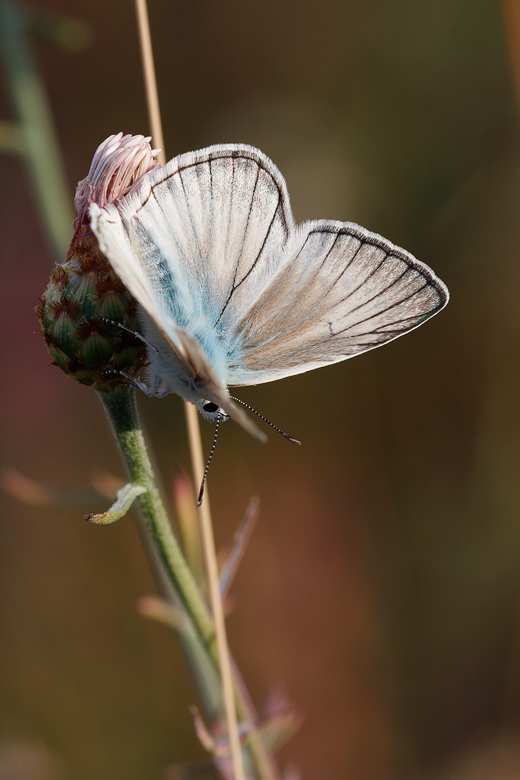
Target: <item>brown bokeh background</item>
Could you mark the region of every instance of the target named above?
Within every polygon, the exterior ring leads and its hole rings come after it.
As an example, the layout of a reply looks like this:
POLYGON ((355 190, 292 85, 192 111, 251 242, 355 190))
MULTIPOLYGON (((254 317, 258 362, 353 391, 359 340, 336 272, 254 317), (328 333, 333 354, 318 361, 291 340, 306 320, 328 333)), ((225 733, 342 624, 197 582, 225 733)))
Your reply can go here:
MULTIPOLYGON (((323 0, 243 2, 149 0, 167 156, 223 141, 256 144, 275 161, 287 179, 296 219, 327 218, 356 221, 405 247, 433 267, 451 290, 452 302, 435 320, 390 345, 336 366, 245 391, 240 396, 304 443, 298 450, 273 433, 263 448, 231 422, 223 428, 209 483, 218 544, 228 543, 252 494, 260 496, 261 517, 234 587, 235 608, 228 622, 232 648, 258 705, 268 690, 284 690, 305 716, 304 725, 282 751, 281 763, 299 765, 304 780, 511 780, 520 777, 520 157, 518 118, 500 7, 489 0, 323 0)), ((128 517, 111 527, 94 527, 81 521, 89 506, 54 510, 28 507, 3 494, 0 527, 0 780, 141 780, 161 777, 166 765, 203 756, 191 729, 188 707, 197 697, 169 630, 137 616, 135 601, 154 588, 133 522, 128 517)), ((2 464, 46 484, 82 485, 97 471, 124 474, 97 396, 51 366, 33 311, 54 263, 21 158, 3 154, 0 176, 1 426, 2 464)), ((148 125, 132 0, 41 0, 38 8, 77 16, 91 25, 92 44, 76 55, 34 40, 34 48, 51 104, 71 197, 98 144, 112 132, 147 133, 148 125)), ((140 397, 140 409, 165 486, 176 469, 189 467, 182 404, 176 397, 155 401, 140 397)), ((0 81, 1 119, 13 116, 4 78, 0 81)), ((209 449, 213 428, 203 422, 204 446, 209 449)))

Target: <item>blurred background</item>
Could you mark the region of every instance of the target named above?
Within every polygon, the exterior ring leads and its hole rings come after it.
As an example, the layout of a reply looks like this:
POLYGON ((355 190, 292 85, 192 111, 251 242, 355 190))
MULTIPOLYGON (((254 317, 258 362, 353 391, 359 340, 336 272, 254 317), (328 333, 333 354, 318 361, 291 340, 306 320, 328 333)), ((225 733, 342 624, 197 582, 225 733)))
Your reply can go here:
MULTIPOLYGON (((487 0, 324 0, 239 2, 149 0, 167 157, 219 142, 253 143, 271 157, 286 177, 296 219, 354 220, 413 252, 448 284, 453 300, 437 318, 396 342, 342 364, 241 392, 240 397, 304 444, 294 449, 273 432, 263 448, 232 422, 223 427, 208 483, 219 546, 229 542, 252 495, 260 496, 260 518, 233 589, 235 607, 227 622, 233 651, 258 706, 268 692, 284 692, 305 718, 302 728, 281 751, 281 764, 299 766, 303 780, 509 780, 520 778, 520 156, 517 106, 500 4, 487 0)), ((24 505, 3 491, 0 525, 0 780, 140 780, 164 777, 165 766, 204 756, 192 731, 188 709, 197 696, 170 631, 137 615, 136 599, 155 590, 134 524, 129 517, 110 527, 89 526, 81 517, 99 507, 46 508, 24 505)), ((8 122, 17 118, 6 61, 0 74, 0 117, 4 150, 0 159, 1 464, 45 485, 75 488, 104 472, 125 476, 97 395, 51 366, 34 311, 56 258, 25 162, 9 139, 8 122)), ((50 105, 61 161, 40 149, 55 185, 63 174, 70 203, 99 143, 112 133, 149 133, 134 10, 132 0, 42 0, 31 7, 40 21, 28 42, 50 105)), ((183 408, 177 396, 155 401, 141 396, 138 404, 167 493, 175 470, 189 468, 183 408)), ((214 428, 202 422, 205 447, 209 450, 214 428)))

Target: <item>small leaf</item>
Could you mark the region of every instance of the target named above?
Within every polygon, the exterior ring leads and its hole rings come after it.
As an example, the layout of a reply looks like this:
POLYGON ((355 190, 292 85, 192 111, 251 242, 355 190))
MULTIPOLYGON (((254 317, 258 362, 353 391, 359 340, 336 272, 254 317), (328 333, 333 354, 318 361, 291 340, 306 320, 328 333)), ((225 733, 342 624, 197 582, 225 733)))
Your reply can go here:
POLYGON ((214 756, 225 755, 229 754, 229 745, 219 745, 205 724, 196 706, 191 706, 190 710, 192 717, 192 721, 195 732, 203 748, 214 756))
POLYGON ((85 485, 81 486, 49 485, 30 479, 11 467, 0 469, 0 487, 11 496, 21 502, 38 507, 69 508, 82 508, 93 504, 101 510, 106 503, 106 498, 111 498, 122 485, 124 481, 107 474, 100 474, 92 479, 92 486, 85 485))
POLYGON ((110 524, 116 521, 125 515, 129 510, 136 497, 147 491, 143 486, 128 483, 117 492, 116 499, 113 505, 108 511, 101 514, 88 514, 84 516, 84 519, 97 524, 110 524))
POLYGON ((222 598, 226 597, 235 574, 242 559, 248 542, 259 514, 259 498, 253 497, 250 501, 243 519, 235 535, 232 549, 227 558, 222 568, 220 575, 220 589, 222 598))
POLYGON ((143 596, 137 600, 137 611, 144 617, 150 618, 162 623, 179 632, 189 636, 193 634, 192 626, 184 609, 156 596, 143 596))

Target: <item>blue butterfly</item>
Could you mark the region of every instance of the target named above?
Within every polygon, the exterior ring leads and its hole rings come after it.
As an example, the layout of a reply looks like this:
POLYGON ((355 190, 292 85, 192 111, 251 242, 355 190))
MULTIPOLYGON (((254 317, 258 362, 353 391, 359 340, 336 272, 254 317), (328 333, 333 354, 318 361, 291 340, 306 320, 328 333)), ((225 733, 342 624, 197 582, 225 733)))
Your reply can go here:
POLYGON ((263 440, 264 435, 229 395, 228 386, 257 385, 332 364, 382 345, 417 327, 444 307, 449 297, 447 288, 426 265, 382 237, 355 224, 323 220, 294 223, 285 180, 275 165, 260 151, 247 145, 219 145, 182 155, 144 175, 130 193, 102 209, 94 203, 90 208, 91 227, 105 256, 139 304, 144 338, 149 345, 150 375, 154 394, 173 392, 192 403, 210 420, 232 417, 254 436, 263 440))

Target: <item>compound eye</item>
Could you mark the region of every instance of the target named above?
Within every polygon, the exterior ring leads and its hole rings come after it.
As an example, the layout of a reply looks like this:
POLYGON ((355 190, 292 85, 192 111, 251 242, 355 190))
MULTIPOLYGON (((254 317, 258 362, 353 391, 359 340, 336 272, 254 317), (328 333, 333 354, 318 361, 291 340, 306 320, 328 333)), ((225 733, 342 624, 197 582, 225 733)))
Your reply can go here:
POLYGON ((214 402, 207 400, 199 400, 196 405, 198 410, 202 415, 206 419, 213 422, 228 420, 228 415, 214 402))

